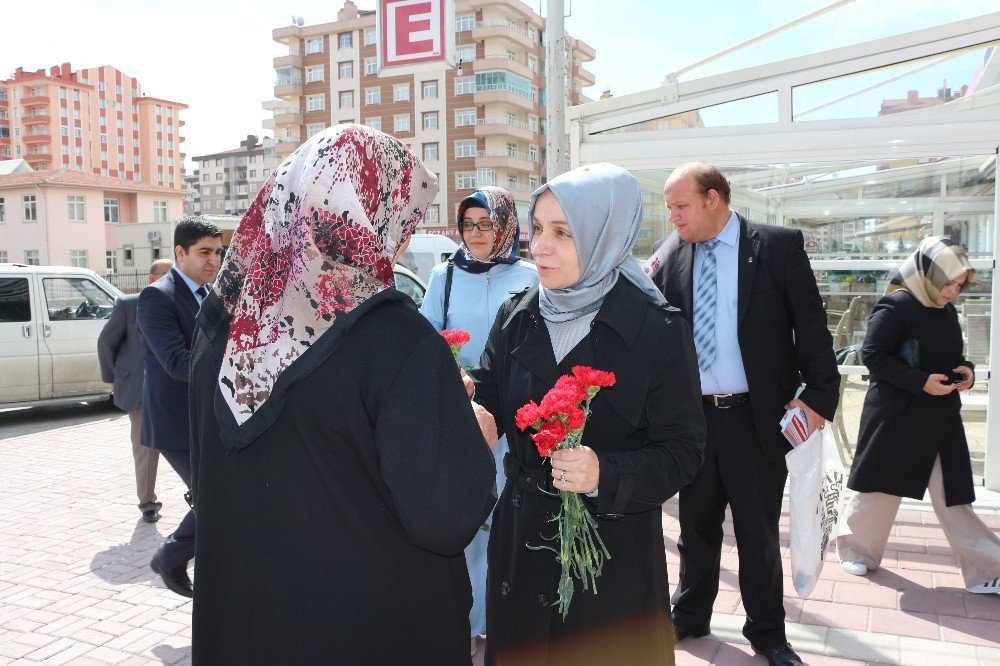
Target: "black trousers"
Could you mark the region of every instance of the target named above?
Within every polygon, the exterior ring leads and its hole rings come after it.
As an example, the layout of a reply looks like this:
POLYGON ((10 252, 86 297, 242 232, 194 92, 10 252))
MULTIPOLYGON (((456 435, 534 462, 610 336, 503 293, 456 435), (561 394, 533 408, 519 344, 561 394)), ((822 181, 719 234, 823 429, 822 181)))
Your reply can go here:
MULTIPOLYGON (((169 570, 186 567, 188 562, 194 558, 196 521, 194 512, 189 510, 176 529, 166 540, 161 548, 163 565, 169 570)), ((160 455, 164 457, 190 490, 192 479, 190 450, 174 451, 161 450, 160 455)))
POLYGON ((781 646, 786 643, 782 594, 782 570, 778 525, 787 470, 783 462, 777 464, 764 457, 757 435, 751 405, 722 409, 706 405, 707 436, 704 465, 692 483, 679 492, 680 537, 678 543, 680 558, 680 578, 672 600, 674 622, 678 627, 695 628, 709 625, 719 586, 721 548, 726 505, 731 508, 739 559, 739 585, 747 617, 743 633, 753 646, 763 650, 781 646))

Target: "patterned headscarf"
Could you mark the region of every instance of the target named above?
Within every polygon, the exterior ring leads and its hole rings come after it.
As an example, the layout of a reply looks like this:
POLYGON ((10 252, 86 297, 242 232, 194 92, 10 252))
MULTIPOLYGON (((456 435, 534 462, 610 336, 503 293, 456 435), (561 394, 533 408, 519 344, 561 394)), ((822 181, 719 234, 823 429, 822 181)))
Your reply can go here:
POLYGON ((517 243, 520 233, 515 202, 507 190, 499 187, 485 186, 478 189, 459 204, 457 218, 459 229, 461 229, 463 218, 467 209, 477 202, 486 209, 494 226, 494 238, 493 249, 489 257, 484 260, 477 259, 469 249, 463 239, 462 246, 453 254, 452 261, 457 267, 471 273, 484 273, 498 264, 513 264, 520 260, 517 254, 517 243))
POLYGON ((967 278, 963 290, 975 280, 976 272, 972 267, 963 248, 946 238, 931 236, 922 240, 914 253, 906 259, 891 279, 885 294, 901 289, 908 291, 923 305, 930 308, 943 308, 936 302, 942 287, 965 274, 967 278))
POLYGON ((244 423, 266 402, 281 374, 344 315, 374 295, 394 285, 392 262, 398 248, 409 238, 438 191, 437 180, 400 140, 362 125, 336 125, 310 138, 276 169, 241 220, 214 287, 231 319, 228 341, 218 380, 222 394, 238 425, 244 423))

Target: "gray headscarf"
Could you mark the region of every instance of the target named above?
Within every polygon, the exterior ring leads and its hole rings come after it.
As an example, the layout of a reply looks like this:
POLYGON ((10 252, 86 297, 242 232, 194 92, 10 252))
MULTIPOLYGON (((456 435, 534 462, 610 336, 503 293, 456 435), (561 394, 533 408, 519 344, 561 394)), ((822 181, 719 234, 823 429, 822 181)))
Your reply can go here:
POLYGON ((540 312, 545 319, 552 322, 565 322, 596 311, 600 308, 604 298, 622 276, 637 286, 656 304, 666 303, 662 294, 630 254, 642 226, 642 190, 636 179, 626 170, 607 162, 572 169, 543 185, 532 194, 529 215, 533 213, 538 196, 547 190, 553 193, 563 210, 572 234, 580 265, 580 280, 566 289, 546 289, 540 286, 540 312))

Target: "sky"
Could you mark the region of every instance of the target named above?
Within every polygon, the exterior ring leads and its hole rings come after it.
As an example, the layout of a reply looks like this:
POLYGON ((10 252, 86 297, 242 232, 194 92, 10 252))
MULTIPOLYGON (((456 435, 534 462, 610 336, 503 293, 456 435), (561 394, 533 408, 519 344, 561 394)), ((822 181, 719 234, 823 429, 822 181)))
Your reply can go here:
MULTIPOLYGON (((292 15, 303 17, 307 25, 334 21, 344 0, 292 0, 286 4, 256 0, 176 0, 166 3, 139 0, 47 0, 43 10, 29 2, 11 2, 4 10, 5 31, 0 46, 0 74, 5 78, 19 66, 31 71, 70 61, 74 70, 109 64, 139 79, 145 94, 189 104, 183 115, 188 170, 192 169, 191 157, 236 147, 247 134, 268 135, 261 122, 270 116, 260 105, 273 97, 273 57, 288 50, 270 39, 272 29, 290 25, 292 15)), ((597 83, 583 93, 595 99, 607 88, 617 96, 660 86, 665 75, 796 18, 832 4, 832 0, 716 0, 706 13, 701 3, 672 0, 617 0, 609 10, 606 0, 565 0, 567 32, 593 46, 598 58, 584 66, 596 75, 597 83)), ((945 0, 856 0, 821 17, 680 77, 685 80, 803 55, 1000 11, 1000 0, 949 2, 945 0)), ((374 9, 376 0, 356 0, 360 9, 374 9)), ((525 3, 544 14, 545 2, 530 0, 525 3)))

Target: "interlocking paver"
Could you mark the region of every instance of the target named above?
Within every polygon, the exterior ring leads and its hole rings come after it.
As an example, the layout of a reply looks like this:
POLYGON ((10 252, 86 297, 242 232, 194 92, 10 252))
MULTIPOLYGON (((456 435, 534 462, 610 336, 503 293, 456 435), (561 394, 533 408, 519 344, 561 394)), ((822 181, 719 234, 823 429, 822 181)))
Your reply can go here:
MULTIPOLYGON (((77 409, 33 424, 28 416, 11 421, 0 412, 0 566, 0 665, 17 661, 51 664, 181 664, 190 662, 191 602, 167 591, 147 567, 153 551, 184 515, 183 486, 169 468, 162 468, 156 487, 164 506, 160 523, 142 523, 135 505, 127 416, 110 410, 77 409)), ((798 599, 788 574, 783 582, 789 641, 812 666, 943 664, 950 666, 1000 664, 1000 597, 968 594, 929 502, 904 501, 881 568, 864 579, 843 573, 832 550, 827 553, 821 578, 807 601, 798 599)), ((726 518, 719 590, 711 636, 678 645, 677 664, 759 664, 741 633, 745 617, 737 576, 739 557, 730 520, 726 518)), ((676 499, 664 504, 662 522, 670 580, 676 584, 679 558, 675 547, 679 533, 676 499)), ((976 489, 981 500, 976 509, 994 529, 1000 530, 1000 494, 976 489)), ((781 543, 785 574, 791 573, 787 543, 781 543)), ((788 534, 787 500, 780 521, 783 538, 788 534)), ((485 645, 480 641, 476 664, 481 664, 485 645)))

